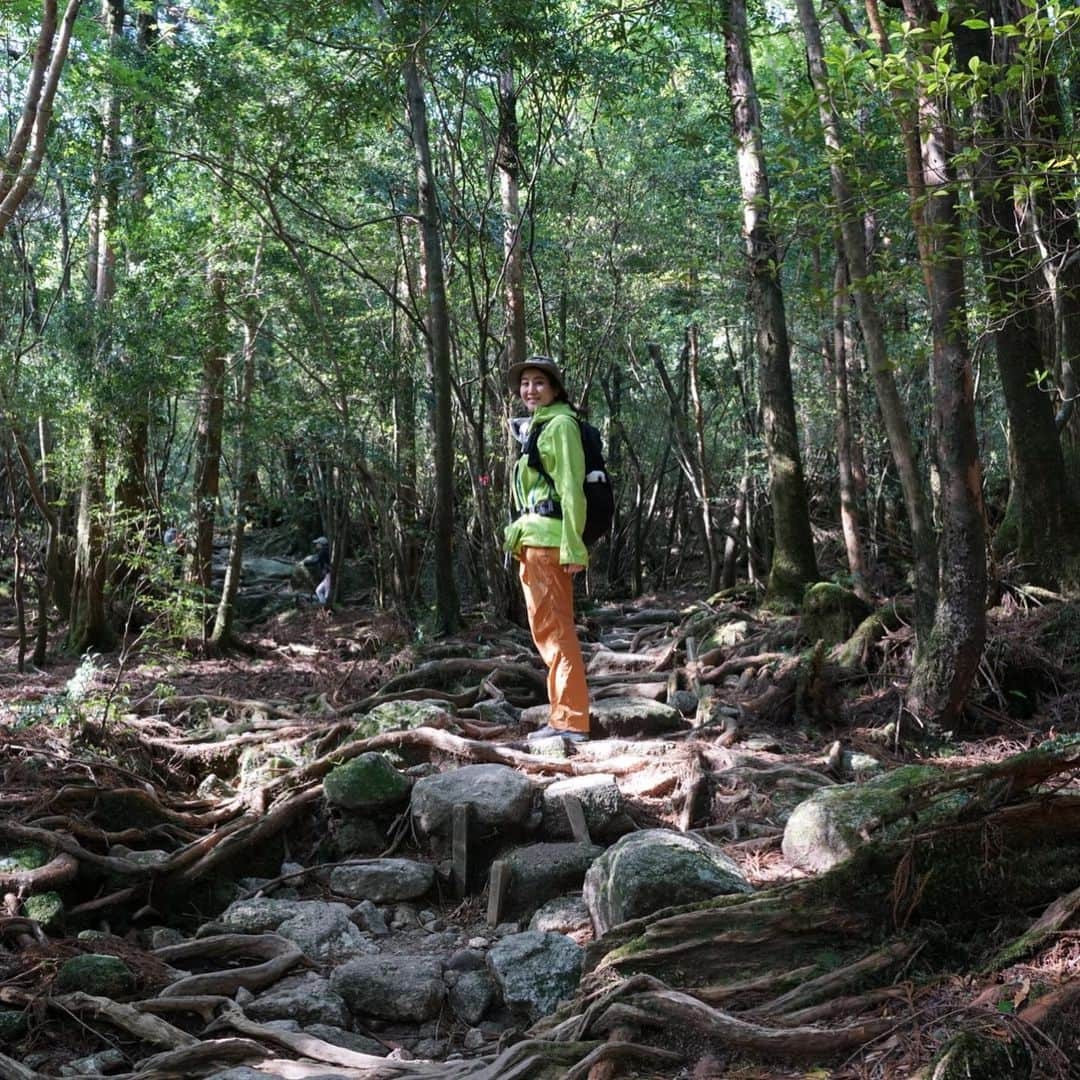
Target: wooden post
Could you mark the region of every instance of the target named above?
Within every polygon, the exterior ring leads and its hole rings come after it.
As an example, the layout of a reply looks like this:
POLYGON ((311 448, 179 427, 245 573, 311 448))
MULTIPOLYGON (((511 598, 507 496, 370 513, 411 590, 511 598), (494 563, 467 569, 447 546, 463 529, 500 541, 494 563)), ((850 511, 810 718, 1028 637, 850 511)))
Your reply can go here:
POLYGON ((491 867, 489 879, 489 892, 487 912, 487 922, 489 926, 497 926, 501 920, 502 909, 511 879, 511 866, 506 860, 496 860, 491 867))
POLYGON ((578 843, 591 844, 591 839, 584 811, 580 801, 577 797, 571 794, 562 795, 562 800, 570 825, 573 837, 578 843))
POLYGON ((469 879, 469 832, 470 804, 454 804, 452 815, 452 872, 455 889, 458 897, 463 897, 468 893, 469 879))

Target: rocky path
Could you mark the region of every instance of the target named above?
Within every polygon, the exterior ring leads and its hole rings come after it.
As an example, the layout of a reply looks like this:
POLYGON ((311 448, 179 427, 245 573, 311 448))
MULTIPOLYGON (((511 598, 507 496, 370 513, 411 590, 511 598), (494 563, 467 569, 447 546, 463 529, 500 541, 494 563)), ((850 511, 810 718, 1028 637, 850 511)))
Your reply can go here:
MULTIPOLYGON (((0 825, 0 1080, 66 1076, 173 1077, 570 1077, 710 1075, 716 1040, 749 1056, 836 1059, 877 1041, 896 1021, 857 1017, 806 1028, 778 1055, 776 1030, 716 1009, 732 995, 698 995, 691 1006, 611 949, 673 908, 767 897, 850 858, 872 838, 903 833, 915 797, 928 815, 946 818, 995 779, 977 771, 893 770, 888 727, 846 724, 844 744, 835 741, 837 670, 819 646, 798 655, 796 623, 757 619, 737 605, 600 609, 588 621, 595 740, 578 746, 524 740, 545 718, 542 672, 519 631, 441 644, 361 697, 331 706, 326 695, 265 700, 216 695, 150 695, 103 724, 88 711, 72 729, 4 727, 0 825), (712 1034, 692 1041, 641 1036, 647 1009, 712 1034)), ((1027 767, 1030 785, 1069 772, 1071 749, 1027 767)), ((898 948, 878 967, 893 971, 912 954, 898 948)), ((792 1015, 823 995, 807 993, 777 1015, 792 1015)))

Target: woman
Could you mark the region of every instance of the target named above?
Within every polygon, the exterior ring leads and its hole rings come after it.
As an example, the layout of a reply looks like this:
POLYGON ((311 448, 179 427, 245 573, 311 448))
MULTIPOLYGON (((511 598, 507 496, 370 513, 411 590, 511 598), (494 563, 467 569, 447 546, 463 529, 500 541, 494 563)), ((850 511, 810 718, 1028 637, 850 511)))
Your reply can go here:
POLYGON ((519 575, 524 592, 532 638, 548 670, 549 722, 529 737, 535 739, 559 736, 575 743, 589 738, 589 706, 584 664, 573 616, 573 577, 587 566, 588 554, 581 536, 587 514, 583 486, 585 467, 579 424, 566 393, 561 372, 550 358, 536 356, 510 367, 509 386, 519 396, 531 415, 527 424, 515 423, 515 432, 524 450, 531 425, 542 425, 537 443, 543 474, 531 467, 523 451, 513 472, 513 492, 517 518, 506 528, 506 548, 519 562, 519 575))

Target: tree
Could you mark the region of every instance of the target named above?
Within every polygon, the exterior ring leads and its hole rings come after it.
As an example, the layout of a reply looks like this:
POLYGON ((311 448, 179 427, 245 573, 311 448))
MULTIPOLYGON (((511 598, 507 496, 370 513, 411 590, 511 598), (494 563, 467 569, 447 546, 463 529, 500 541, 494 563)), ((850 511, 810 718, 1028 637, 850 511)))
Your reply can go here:
POLYGON ((764 436, 768 454, 774 543, 768 588, 769 599, 780 604, 799 603, 804 587, 816 579, 817 573, 796 421, 784 300, 780 280, 780 253, 770 221, 770 201, 759 110, 750 53, 744 0, 730 0, 724 29, 726 66, 743 203, 743 226, 756 327, 764 436))

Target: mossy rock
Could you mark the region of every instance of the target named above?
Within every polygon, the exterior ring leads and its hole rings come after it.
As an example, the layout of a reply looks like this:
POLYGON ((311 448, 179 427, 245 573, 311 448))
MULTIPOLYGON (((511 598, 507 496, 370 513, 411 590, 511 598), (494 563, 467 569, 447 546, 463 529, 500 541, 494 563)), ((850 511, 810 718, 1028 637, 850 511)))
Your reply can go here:
POLYGON ((61 966, 55 982, 55 988, 60 992, 82 991, 94 995, 115 999, 131 995, 135 989, 134 975, 124 962, 115 956, 98 954, 84 954, 70 959, 61 966))
POLYGON ((25 1012, 13 1009, 0 1008, 0 1044, 15 1042, 26 1034, 28 1025, 25 1012))
POLYGON ((827 645, 838 644, 847 640, 870 613, 870 607, 853 592, 833 582, 818 582, 808 587, 803 597, 801 608, 801 633, 809 641, 823 640, 827 645))
POLYGON ((50 859, 50 853, 45 847, 38 845, 28 845, 17 849, 6 851, 0 855, 0 872, 7 873, 39 869, 48 863, 50 859))
POLYGON ((240 755, 237 782, 242 793, 252 791, 287 773, 298 766, 299 762, 293 757, 282 753, 280 749, 271 747, 249 747, 240 755))
POLYGON ((750 630, 749 622, 744 619, 736 619, 722 624, 714 628, 707 636, 701 644, 702 651, 718 647, 732 647, 740 644, 748 637, 750 630))
POLYGON ((973 1032, 962 1032, 950 1040, 936 1058, 929 1080, 1029 1080, 1032 1065, 1029 1052, 1022 1043, 1007 1043, 989 1036, 973 1032))
POLYGON ((48 932, 57 932, 63 924, 64 904, 59 894, 53 891, 41 894, 32 896, 24 900, 24 911, 27 917, 35 920, 48 932))
MULTIPOLYGON (((862 834, 866 825, 874 821, 889 820, 894 822, 879 833, 881 840, 894 840, 916 825, 910 816, 900 816, 907 808, 909 790, 943 775, 940 770, 929 766, 911 765, 898 768, 861 784, 844 784, 821 788, 798 805, 787 819, 782 845, 784 856, 794 865, 806 870, 825 871, 845 860, 866 843, 862 834)), ((919 810, 917 826, 925 827, 928 822, 957 811, 967 799, 963 794, 953 793, 944 796, 919 810)))
POLYGON ((365 739, 390 731, 411 730, 419 727, 432 726, 444 728, 452 724, 453 718, 448 706, 443 702, 399 700, 380 704, 359 719, 350 739, 365 739))
POLYGON ((324 790, 326 801, 332 806, 352 810, 374 810, 399 804, 408 798, 412 785, 412 779, 397 771, 383 753, 369 752, 354 758, 335 768, 324 779, 324 790))

